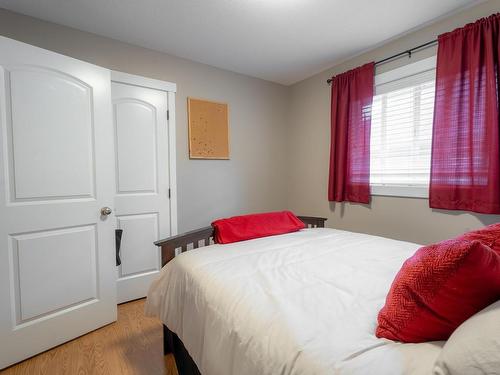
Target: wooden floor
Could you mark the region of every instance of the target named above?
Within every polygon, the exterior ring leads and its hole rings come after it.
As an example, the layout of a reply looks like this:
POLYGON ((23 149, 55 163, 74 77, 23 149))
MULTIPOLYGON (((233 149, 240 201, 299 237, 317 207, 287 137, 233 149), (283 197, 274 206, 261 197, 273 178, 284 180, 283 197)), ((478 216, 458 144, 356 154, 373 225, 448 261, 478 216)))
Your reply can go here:
POLYGON ((1 371, 2 375, 26 374, 33 375, 53 375, 120 374, 177 375, 174 359, 172 355, 163 356, 162 333, 162 325, 157 319, 144 317, 144 300, 138 300, 118 306, 118 321, 88 334, 1 371))

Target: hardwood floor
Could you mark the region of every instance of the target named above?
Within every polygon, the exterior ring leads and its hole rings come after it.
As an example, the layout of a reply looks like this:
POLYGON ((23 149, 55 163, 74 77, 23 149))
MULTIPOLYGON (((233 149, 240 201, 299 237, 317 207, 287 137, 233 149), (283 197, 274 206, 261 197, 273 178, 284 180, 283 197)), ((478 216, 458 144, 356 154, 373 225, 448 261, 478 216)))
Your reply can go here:
POLYGON ((118 321, 102 328, 10 367, 0 372, 3 375, 72 375, 101 374, 112 375, 117 374, 130 375, 135 374, 154 375, 158 374, 167 375, 177 375, 174 359, 172 355, 163 356, 162 335, 162 325, 157 319, 144 317, 144 300, 138 300, 118 306, 118 321))

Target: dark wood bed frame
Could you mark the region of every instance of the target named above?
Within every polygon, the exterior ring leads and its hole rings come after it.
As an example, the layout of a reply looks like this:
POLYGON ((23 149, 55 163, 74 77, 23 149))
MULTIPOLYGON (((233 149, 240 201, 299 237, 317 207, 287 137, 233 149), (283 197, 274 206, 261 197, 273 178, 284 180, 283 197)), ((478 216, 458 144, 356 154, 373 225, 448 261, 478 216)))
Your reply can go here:
MULTIPOLYGON (((161 251, 162 267, 172 260, 175 256, 178 248, 181 253, 203 246, 207 246, 214 243, 214 231, 212 227, 205 227, 161 240, 155 242, 155 245, 161 247, 161 251)), ((200 375, 198 368, 185 348, 182 342, 176 334, 168 329, 167 326, 163 325, 163 342, 165 355, 171 353, 174 355, 179 375, 200 375)), ((323 227, 327 219, 320 217, 297 216, 308 228, 323 227)))

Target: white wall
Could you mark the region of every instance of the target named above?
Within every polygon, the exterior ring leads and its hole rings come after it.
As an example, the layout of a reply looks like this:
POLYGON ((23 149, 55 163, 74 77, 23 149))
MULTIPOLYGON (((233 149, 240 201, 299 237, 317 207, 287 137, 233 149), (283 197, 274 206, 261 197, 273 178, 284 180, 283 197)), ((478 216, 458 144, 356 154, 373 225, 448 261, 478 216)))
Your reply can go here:
POLYGON ((80 31, 0 9, 0 35, 15 39, 111 69, 177 83, 176 113, 177 121, 177 159, 179 228, 180 232, 208 225, 216 217, 259 211, 286 209, 285 156, 286 141, 284 137, 286 133, 287 87, 219 69, 80 31), (231 157, 229 161, 211 160, 188 160, 187 122, 187 96, 209 99, 229 103, 230 121, 231 157))

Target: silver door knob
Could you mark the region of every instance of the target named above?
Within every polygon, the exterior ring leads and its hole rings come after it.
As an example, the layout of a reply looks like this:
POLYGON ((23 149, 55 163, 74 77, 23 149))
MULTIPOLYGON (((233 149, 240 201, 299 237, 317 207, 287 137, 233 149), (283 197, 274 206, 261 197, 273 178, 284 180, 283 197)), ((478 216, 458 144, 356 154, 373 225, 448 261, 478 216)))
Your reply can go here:
POLYGON ((112 209, 108 207, 102 207, 100 211, 102 216, 107 216, 111 214, 112 213, 112 209))

